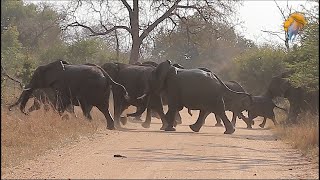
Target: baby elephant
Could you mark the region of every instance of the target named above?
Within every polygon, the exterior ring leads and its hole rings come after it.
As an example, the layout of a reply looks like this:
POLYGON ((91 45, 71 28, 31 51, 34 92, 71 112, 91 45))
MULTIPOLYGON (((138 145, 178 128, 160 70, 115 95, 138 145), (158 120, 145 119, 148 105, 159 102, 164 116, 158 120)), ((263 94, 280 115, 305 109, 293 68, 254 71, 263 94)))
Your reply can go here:
POLYGON ((275 107, 287 112, 287 110, 274 104, 274 103, 271 98, 264 96, 252 96, 252 105, 247 109, 246 109, 248 112, 248 118, 244 117, 241 112, 240 114, 241 118, 246 119, 247 124, 247 128, 252 128, 253 120, 255 118, 259 116, 264 117, 264 118, 263 122, 259 125, 263 129, 266 123, 266 119, 268 118, 272 120, 275 126, 278 124, 275 118, 275 115, 273 110, 275 107))

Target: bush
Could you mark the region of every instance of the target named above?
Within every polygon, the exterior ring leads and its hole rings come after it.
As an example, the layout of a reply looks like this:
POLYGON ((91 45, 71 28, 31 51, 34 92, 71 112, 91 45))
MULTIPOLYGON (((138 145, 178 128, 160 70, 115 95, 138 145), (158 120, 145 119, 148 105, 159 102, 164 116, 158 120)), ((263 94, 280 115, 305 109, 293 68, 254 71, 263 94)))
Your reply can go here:
POLYGON ((254 94, 263 94, 271 79, 273 75, 277 75, 285 69, 284 58, 285 60, 285 53, 283 49, 279 48, 274 48, 267 46, 257 48, 253 48, 247 51, 239 56, 235 58, 234 63, 233 69, 230 76, 237 81, 241 83, 248 92, 254 94))

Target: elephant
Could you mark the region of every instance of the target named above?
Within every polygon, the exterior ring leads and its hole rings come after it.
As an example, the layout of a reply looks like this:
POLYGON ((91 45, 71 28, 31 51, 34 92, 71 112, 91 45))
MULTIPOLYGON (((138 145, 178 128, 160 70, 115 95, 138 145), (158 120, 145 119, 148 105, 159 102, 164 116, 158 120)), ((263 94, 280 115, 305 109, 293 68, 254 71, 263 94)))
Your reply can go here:
MULTIPOLYGON (((141 63, 138 65, 145 66, 150 66, 156 68, 158 64, 158 63, 151 61, 146 61, 141 63)), ((167 100, 167 96, 165 91, 160 94, 163 106, 164 105, 168 105, 167 100)), ((174 125, 177 126, 175 125, 180 124, 182 123, 181 118, 181 116, 179 112, 178 111, 175 117, 175 121, 174 125)), ((185 68, 181 65, 176 63, 172 65, 175 67, 179 68, 183 68, 181 69, 185 68)), ((152 116, 157 118, 160 119, 160 116, 159 115, 154 113, 154 111, 150 111, 152 112, 152 116)), ((136 116, 137 119, 140 118, 141 114, 140 116, 136 116)))
POLYGON ((63 113, 68 105, 73 104, 79 104, 84 114, 87 118, 92 106, 96 106, 104 115, 107 123, 107 129, 115 129, 114 121, 109 111, 109 97, 111 89, 117 88, 118 93, 123 95, 126 100, 130 99, 127 91, 124 86, 116 82, 99 66, 93 64, 79 65, 73 65, 63 60, 57 60, 48 64, 39 66, 34 72, 30 81, 20 96, 21 100, 20 108, 21 112, 25 113, 25 107, 27 102, 34 90, 41 88, 51 88, 55 90, 60 98, 60 102, 58 108, 59 113, 63 113))
POLYGON ((198 132, 202 126, 206 117, 212 112, 221 117, 225 127, 225 131, 224 134, 231 134, 235 132, 235 128, 228 119, 225 112, 223 96, 225 93, 230 94, 234 93, 242 96, 247 99, 249 104, 251 101, 251 95, 246 93, 231 91, 214 73, 199 69, 183 69, 174 67, 169 59, 158 65, 152 74, 152 88, 154 92, 159 94, 163 91, 166 91, 168 98, 168 111, 165 115, 169 125, 165 129, 165 131, 173 131, 177 130, 173 126, 174 117, 177 112, 182 110, 185 107, 192 110, 200 110, 200 112, 197 121, 193 124, 188 126, 195 132, 198 132))
MULTIPOLYGON (((55 111, 59 110, 58 109, 59 103, 58 105, 59 101, 58 93, 54 90, 51 88, 42 88, 38 89, 35 89, 31 95, 34 98, 33 103, 29 109, 28 108, 27 113, 30 113, 36 110, 39 110, 41 106, 42 103, 44 106, 45 111, 47 111, 51 108, 50 107, 55 111)), ((66 107, 66 111, 70 113, 75 114, 74 110, 74 106, 70 104, 70 105, 66 107)), ((12 107, 13 107, 17 105, 21 102, 21 98, 19 98, 15 103, 9 106, 9 110, 11 111, 12 107)), ((88 119, 92 119, 91 115, 88 119)), ((75 117, 77 117, 76 114, 75 117)))
POLYGON ((248 118, 247 118, 241 114, 242 115, 240 115, 242 119, 247 119, 247 128, 252 128, 253 120, 255 118, 259 116, 263 117, 264 118, 263 122, 259 125, 263 129, 266 123, 266 119, 268 118, 272 120, 275 126, 278 125, 277 120, 276 122, 274 111, 273 111, 275 107, 287 112, 287 110, 274 104, 274 103, 272 100, 272 98, 265 96, 252 96, 252 104, 246 109, 248 112, 248 118))
POLYGON ((117 88, 113 91, 114 103, 114 113, 115 123, 120 127, 120 120, 123 125, 127 124, 126 123, 126 118, 120 118, 120 114, 131 105, 138 107, 136 112, 126 115, 133 117, 140 116, 147 108, 147 114, 145 122, 141 124, 145 128, 149 128, 151 121, 151 109, 155 111, 159 115, 162 122, 162 126, 161 129, 164 129, 167 125, 164 113, 160 95, 154 94, 150 88, 151 77, 152 71, 156 68, 149 65, 135 65, 119 63, 106 63, 101 66, 105 71, 109 73, 112 78, 117 82, 125 86, 127 90, 131 97, 131 101, 125 101, 122 95, 118 93, 117 88))
POLYGON ((272 77, 271 82, 270 82, 266 91, 263 95, 272 98, 279 97, 283 97, 288 99, 290 105, 289 112, 287 119, 288 121, 286 122, 296 123, 297 121, 297 117, 301 112, 305 111, 309 111, 313 114, 319 115, 319 90, 309 92, 304 89, 301 87, 296 87, 291 84, 287 79, 293 72, 294 71, 287 71, 277 76, 272 77))
MULTIPOLYGON (((248 123, 247 118, 242 118, 244 115, 241 113, 248 108, 246 103, 242 101, 242 97, 236 94, 231 94, 223 96, 223 97, 225 105, 225 110, 227 111, 231 111, 233 114, 232 120, 231 122, 235 128, 236 123, 236 119, 237 117, 243 120, 246 124, 248 123)), ((245 91, 241 85, 238 82, 234 81, 227 81, 225 83, 228 88, 234 91, 241 92, 245 92, 245 91)), ((219 116, 215 115, 216 122, 215 126, 223 126, 221 122, 221 118, 219 116)), ((188 110, 188 113, 192 116, 191 110, 188 110)))
MULTIPOLYGON (((240 96, 236 94, 227 94, 229 95, 224 95, 223 97, 225 105, 225 110, 230 111, 234 114, 233 115, 231 123, 232 123, 234 127, 236 123, 236 118, 238 117, 244 120, 246 124, 248 123, 246 119, 241 118, 242 115, 243 117, 242 111, 244 111, 246 107, 246 103, 241 100, 244 99, 240 96), (241 113, 241 117, 240 115, 241 113)), ((234 91, 241 92, 245 92, 244 88, 237 82, 235 81, 229 81, 224 84, 230 89, 234 91)), ((221 118, 219 116, 215 115, 215 118, 217 122, 215 125, 216 126, 223 126, 221 122, 221 118)), ((211 73, 211 70, 207 69, 208 68, 200 67, 202 68, 197 68, 207 72, 211 73)), ((192 116, 191 110, 189 108, 188 110, 188 114, 192 116)), ((180 68, 184 69, 180 66, 174 66, 180 68)))

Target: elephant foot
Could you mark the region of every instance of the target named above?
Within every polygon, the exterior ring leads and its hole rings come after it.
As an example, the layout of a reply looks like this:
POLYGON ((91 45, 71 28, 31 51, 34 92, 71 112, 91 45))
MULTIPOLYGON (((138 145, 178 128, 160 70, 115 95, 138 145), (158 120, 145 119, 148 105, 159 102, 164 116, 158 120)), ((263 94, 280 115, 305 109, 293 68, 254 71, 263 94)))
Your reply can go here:
POLYGON ((118 121, 114 121, 114 126, 117 128, 121 128, 120 122, 118 121))
POLYGON ((127 117, 120 117, 120 120, 123 125, 126 125, 127 123, 127 117))
POLYGON ((252 129, 252 126, 251 125, 247 125, 247 129, 252 129))
POLYGON ((177 126, 177 122, 175 121, 174 120, 173 126, 176 127, 177 126))
POLYGON ((152 112, 152 115, 151 116, 158 119, 162 119, 161 118, 158 113, 152 112))
POLYGON ((213 126, 219 127, 223 127, 223 124, 219 123, 217 123, 213 126))
POLYGON ((163 124, 161 128, 160 129, 160 130, 164 130, 169 126, 167 124, 163 124))
POLYGON ((195 132, 199 132, 200 128, 200 127, 194 124, 190 125, 189 124, 190 129, 194 131, 195 132))
POLYGON ((263 124, 258 125, 262 128, 264 128, 265 125, 263 124))
POLYGON ((182 124, 181 118, 178 118, 174 121, 178 124, 182 124))
POLYGON ((231 128, 227 129, 224 133, 225 134, 233 134, 235 132, 235 128, 231 128))
POLYGON ((68 114, 66 114, 62 116, 62 120, 69 120, 70 118, 68 114))
POLYGON ((115 130, 115 127, 113 126, 107 126, 107 129, 111 130, 115 130))
POLYGON ((134 117, 134 119, 132 120, 139 121, 144 121, 139 117, 134 117))
POLYGON ((146 128, 150 128, 150 123, 148 123, 144 122, 143 124, 142 122, 142 127, 146 128))
POLYGON ((173 127, 169 127, 165 128, 165 131, 175 131, 177 130, 173 127))

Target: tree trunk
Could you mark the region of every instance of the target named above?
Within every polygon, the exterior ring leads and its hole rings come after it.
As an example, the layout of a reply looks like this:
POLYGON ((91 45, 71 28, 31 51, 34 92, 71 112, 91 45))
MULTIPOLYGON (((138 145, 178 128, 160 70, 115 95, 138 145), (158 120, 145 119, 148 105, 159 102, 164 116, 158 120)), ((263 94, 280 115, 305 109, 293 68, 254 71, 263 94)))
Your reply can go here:
POLYGON ((139 52, 141 43, 139 39, 137 40, 133 40, 132 47, 131 46, 131 51, 130 55, 129 64, 133 64, 137 62, 139 59, 139 52))
POLYGON ((132 39, 132 44, 131 51, 130 55, 129 64, 132 64, 138 61, 139 57, 139 51, 142 41, 140 40, 139 33, 139 15, 138 0, 134 0, 133 2, 133 6, 132 13, 130 18, 130 22, 132 33, 131 31, 132 39))

